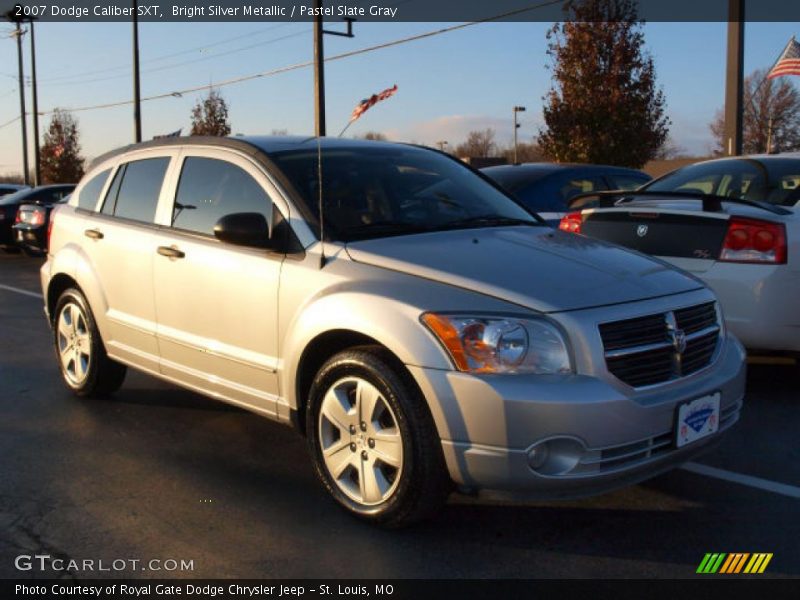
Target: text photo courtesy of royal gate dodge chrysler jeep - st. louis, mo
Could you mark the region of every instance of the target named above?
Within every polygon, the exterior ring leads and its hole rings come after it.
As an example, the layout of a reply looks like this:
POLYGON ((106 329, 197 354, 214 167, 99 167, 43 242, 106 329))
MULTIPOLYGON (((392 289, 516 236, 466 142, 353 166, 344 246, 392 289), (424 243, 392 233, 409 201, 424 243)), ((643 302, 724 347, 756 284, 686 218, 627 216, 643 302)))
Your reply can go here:
POLYGON ((637 580, 659 578, 663 595, 691 594, 702 581, 756 579, 780 596, 800 573, 798 509, 800 498, 800 320, 800 8, 792 5, 735 0, 667 6, 651 0, 293 2, 216 4, 58 1, 39 5, 3 1, 0 42, 0 573, 12 597, 325 596, 406 598, 422 594, 521 597, 533 590, 579 594, 587 578, 601 595, 622 593, 637 580))

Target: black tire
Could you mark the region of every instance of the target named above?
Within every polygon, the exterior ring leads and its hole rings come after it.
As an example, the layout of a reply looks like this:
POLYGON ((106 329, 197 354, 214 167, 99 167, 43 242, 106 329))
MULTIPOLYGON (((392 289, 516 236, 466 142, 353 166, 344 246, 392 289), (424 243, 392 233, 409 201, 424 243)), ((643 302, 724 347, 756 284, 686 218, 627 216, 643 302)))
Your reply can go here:
POLYGON ((127 370, 125 366, 107 357, 105 348, 89 305, 81 291, 75 288, 69 288, 60 295, 53 316, 53 332, 54 346, 64 383, 76 396, 87 397, 98 397, 111 394, 119 389, 124 381, 127 370), (68 308, 71 314, 81 314, 74 322, 80 327, 83 347, 88 349, 85 360, 81 360, 81 377, 76 376, 77 368, 74 357, 72 371, 62 358, 62 350, 66 345, 75 343, 67 339, 60 329, 62 315, 68 308), (80 313, 73 313, 76 307, 80 313))
MULTIPOLYGON (((439 436, 425 401, 410 375, 396 359, 381 347, 365 346, 341 352, 327 361, 318 372, 312 385, 306 408, 306 430, 309 449, 317 475, 324 487, 340 505, 356 516, 370 522, 394 528, 408 525, 432 516, 443 506, 452 488, 452 484, 447 474, 439 436), (365 504, 353 499, 339 487, 322 456, 323 440, 320 434, 320 414, 326 393, 335 386, 350 378, 364 380, 378 391, 381 402, 388 406, 393 430, 398 430, 402 448, 402 466, 395 473, 388 495, 376 504, 365 504)), ((358 463, 358 456, 366 455, 360 450, 353 450, 353 461, 358 463)), ((352 434, 343 442, 350 441, 349 448, 354 447, 352 434)), ((357 476, 361 476, 356 468, 352 467, 357 476)))

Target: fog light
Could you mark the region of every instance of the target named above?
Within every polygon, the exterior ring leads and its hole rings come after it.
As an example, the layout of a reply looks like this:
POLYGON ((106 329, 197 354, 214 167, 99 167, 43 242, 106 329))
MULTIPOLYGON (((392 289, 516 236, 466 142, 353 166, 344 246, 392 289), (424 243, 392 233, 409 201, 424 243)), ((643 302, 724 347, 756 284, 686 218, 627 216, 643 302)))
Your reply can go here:
POLYGON ((528 463, 530 468, 538 474, 550 476, 566 475, 577 466, 585 452, 585 446, 575 438, 553 438, 536 444, 528 450, 528 463))

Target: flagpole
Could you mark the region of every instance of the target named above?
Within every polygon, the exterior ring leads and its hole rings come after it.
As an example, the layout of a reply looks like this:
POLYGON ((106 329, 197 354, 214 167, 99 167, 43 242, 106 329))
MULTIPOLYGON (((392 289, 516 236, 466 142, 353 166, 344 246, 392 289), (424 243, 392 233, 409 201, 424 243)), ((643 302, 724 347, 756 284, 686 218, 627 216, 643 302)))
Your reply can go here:
POLYGON ((339 135, 338 133, 338 137, 341 137, 354 121, 355 120, 350 120, 340 133, 339 135))
POLYGON ((751 96, 751 104, 752 102, 752 98, 755 96, 769 76, 772 71, 791 44, 795 41, 795 37, 793 34, 791 38, 772 65, 757 87, 754 91, 751 96))
MULTIPOLYGON (((784 55, 786 51, 795 40, 795 36, 793 34, 792 36, 773 64, 762 78, 759 84, 753 92, 749 95, 750 104, 753 111, 754 122, 758 112, 754 100, 757 94, 769 77, 772 71, 784 55)), ((767 153, 770 153, 771 149, 772 117, 769 115, 768 130, 767 153)))

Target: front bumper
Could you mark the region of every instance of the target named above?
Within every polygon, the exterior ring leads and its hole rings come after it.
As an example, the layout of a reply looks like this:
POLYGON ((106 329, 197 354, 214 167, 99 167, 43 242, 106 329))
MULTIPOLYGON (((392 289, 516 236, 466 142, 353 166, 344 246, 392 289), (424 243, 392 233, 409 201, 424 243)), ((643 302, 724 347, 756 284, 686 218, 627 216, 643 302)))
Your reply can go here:
POLYGON ((501 490, 523 490, 535 497, 575 497, 601 493, 643 480, 680 465, 717 443, 725 432, 738 420, 745 389, 745 352, 734 336, 726 335, 718 360, 701 375, 664 387, 663 393, 629 394, 601 379, 581 375, 559 376, 477 376, 450 371, 409 367, 427 399, 442 440, 442 445, 451 478, 458 484, 467 488, 501 490), (720 393, 720 419, 718 432, 678 449, 675 443, 676 410, 680 403, 714 393, 720 393), (579 466, 563 475, 542 475, 529 466, 528 451, 538 443, 551 438, 571 439, 583 449, 579 466))

